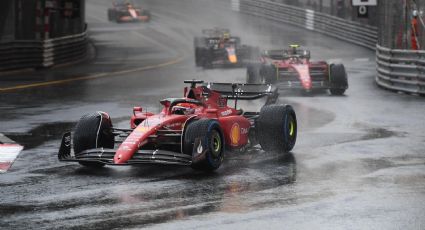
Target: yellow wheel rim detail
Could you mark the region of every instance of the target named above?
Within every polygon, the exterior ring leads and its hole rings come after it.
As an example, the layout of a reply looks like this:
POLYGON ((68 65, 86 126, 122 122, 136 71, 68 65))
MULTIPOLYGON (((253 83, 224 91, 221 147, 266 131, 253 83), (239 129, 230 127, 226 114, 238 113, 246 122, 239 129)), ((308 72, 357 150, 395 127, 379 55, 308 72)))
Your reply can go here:
POLYGON ((293 121, 291 121, 289 125, 289 133, 291 137, 294 135, 295 130, 295 126, 293 121))
POLYGON ((221 148, 221 144, 220 137, 216 136, 215 136, 213 140, 214 150, 215 152, 219 152, 220 148, 221 148))

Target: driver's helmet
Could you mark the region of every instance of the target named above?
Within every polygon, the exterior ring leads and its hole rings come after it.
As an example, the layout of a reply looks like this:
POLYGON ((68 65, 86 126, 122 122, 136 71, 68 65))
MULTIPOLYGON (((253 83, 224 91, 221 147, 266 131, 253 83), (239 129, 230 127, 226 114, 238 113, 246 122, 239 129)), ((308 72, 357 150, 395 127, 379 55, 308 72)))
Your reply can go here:
POLYGON ((134 7, 133 6, 130 2, 126 2, 125 5, 128 6, 126 7, 130 9, 134 7))
POLYGON ((184 115, 188 115, 193 114, 195 113, 195 109, 193 105, 189 103, 179 103, 174 106, 173 107, 171 113, 172 111, 172 114, 184 115))
POLYGON ((295 44, 291 44, 289 47, 291 48, 291 52, 293 53, 290 53, 294 55, 297 54, 297 51, 300 46, 295 44))

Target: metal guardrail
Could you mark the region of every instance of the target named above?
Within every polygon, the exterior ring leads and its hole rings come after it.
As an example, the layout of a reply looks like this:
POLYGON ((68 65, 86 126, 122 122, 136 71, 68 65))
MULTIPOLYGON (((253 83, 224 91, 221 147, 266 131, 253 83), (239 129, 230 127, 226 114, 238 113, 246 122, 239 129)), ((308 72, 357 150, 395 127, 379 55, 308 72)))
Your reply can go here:
POLYGON ((363 24, 353 21, 342 19, 338 17, 322 13, 285 4, 273 2, 266 0, 239 0, 238 10, 244 13, 250 14, 267 18, 272 20, 279 21, 299 26, 300 25, 309 30, 315 31, 343 40, 375 50, 376 41, 378 36, 377 27, 363 24))
POLYGON ((393 90, 425 95, 425 50, 420 51, 392 49, 385 48, 378 45, 376 45, 376 52, 377 75, 375 80, 379 86, 393 90))
POLYGON ((27 41, 25 40, 0 43, 0 71, 4 71, 16 69, 49 67, 60 64, 81 60, 87 56, 88 44, 88 39, 87 34, 85 31, 84 33, 57 38, 39 41, 27 41))

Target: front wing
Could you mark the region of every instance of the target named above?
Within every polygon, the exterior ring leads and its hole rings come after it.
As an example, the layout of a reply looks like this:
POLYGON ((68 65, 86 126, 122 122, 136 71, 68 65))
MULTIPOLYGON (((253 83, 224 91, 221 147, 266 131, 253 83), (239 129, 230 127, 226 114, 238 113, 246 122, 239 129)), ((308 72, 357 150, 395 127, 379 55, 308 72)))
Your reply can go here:
MULTIPOLYGON (((63 136, 61 144, 58 155, 58 159, 61 161, 82 162, 95 162, 102 163, 110 165, 116 165, 113 160, 117 149, 112 149, 100 148, 90 149, 83 151, 79 153, 74 153, 71 147, 71 133, 67 131, 63 136)), ((157 150, 138 150, 128 162, 127 160, 127 164, 118 164, 121 165, 144 164, 163 164, 186 165, 190 165, 192 162, 192 157, 188 155, 176 152, 156 149, 157 150)))

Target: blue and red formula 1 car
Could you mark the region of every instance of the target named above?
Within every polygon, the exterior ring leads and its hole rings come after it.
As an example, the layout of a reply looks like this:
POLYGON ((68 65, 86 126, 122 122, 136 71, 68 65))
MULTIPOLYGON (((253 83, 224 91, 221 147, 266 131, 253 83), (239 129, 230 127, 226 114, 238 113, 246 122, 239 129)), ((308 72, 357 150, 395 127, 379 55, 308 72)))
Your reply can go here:
POLYGON ((205 83, 199 80, 189 80, 190 87, 185 87, 183 98, 169 98, 159 101, 163 106, 161 113, 155 114, 146 112, 140 107, 134 107, 130 122, 131 128, 127 129, 114 128, 110 116, 104 112, 99 112, 83 116, 77 124, 72 138, 70 131, 64 134, 58 155, 59 161, 75 161, 85 166, 92 167, 101 167, 106 164, 113 165, 125 165, 150 163, 188 165, 195 169, 210 171, 219 168, 224 158, 225 150, 242 150, 255 145, 259 143, 263 150, 268 151, 288 152, 295 146, 297 132, 297 124, 296 115, 291 105, 278 105, 274 104, 277 98, 277 90, 270 85, 258 84, 205 83), (252 100, 266 97, 266 102, 259 112, 247 112, 237 108, 237 100, 252 100), (234 107, 228 106, 228 100, 234 101, 234 107))
POLYGON ((348 87, 347 75, 343 64, 339 63, 328 63, 324 61, 310 61, 310 51, 299 49, 299 45, 290 45, 290 49, 276 50, 266 50, 261 56, 260 63, 250 64, 247 69, 247 83, 262 83, 273 84, 280 89, 301 89, 306 92, 314 90, 329 90, 332 95, 342 95, 348 87))
POLYGON ((195 60, 196 66, 205 68, 222 67, 245 67, 249 63, 259 57, 259 48, 242 44, 240 37, 230 35, 230 31, 226 29, 213 28, 215 29, 206 29, 202 30, 202 36, 198 37, 195 37, 194 42, 195 60))

